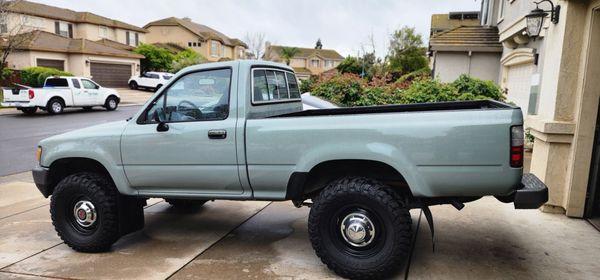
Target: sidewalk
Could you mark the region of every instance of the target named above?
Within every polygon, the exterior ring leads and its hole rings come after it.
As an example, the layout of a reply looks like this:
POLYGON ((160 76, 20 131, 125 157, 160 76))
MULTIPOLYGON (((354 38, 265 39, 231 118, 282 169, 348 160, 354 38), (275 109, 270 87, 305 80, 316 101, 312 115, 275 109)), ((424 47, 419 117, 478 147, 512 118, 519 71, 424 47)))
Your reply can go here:
MULTIPOLYGON (((155 92, 140 90, 134 90, 127 88, 118 88, 116 89, 121 97, 121 101, 119 106, 132 106, 143 105, 155 92)), ((0 108, 0 115, 15 114, 21 114, 21 112, 14 108, 0 108)))

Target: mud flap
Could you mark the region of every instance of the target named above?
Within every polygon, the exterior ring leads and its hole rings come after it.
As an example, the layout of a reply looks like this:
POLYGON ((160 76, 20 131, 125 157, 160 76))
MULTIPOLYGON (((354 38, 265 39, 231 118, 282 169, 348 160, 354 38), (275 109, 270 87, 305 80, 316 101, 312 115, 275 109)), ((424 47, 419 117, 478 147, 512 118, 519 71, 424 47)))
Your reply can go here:
POLYGON ((435 252, 435 236, 433 219, 432 214, 428 206, 425 206, 421 208, 427 220, 430 230, 431 234, 432 246, 433 252, 435 252))
POLYGON ((125 235, 143 228, 145 223, 144 218, 144 213, 143 206, 145 202, 145 199, 141 199, 136 197, 120 195, 118 200, 119 218, 119 232, 121 236, 125 235))

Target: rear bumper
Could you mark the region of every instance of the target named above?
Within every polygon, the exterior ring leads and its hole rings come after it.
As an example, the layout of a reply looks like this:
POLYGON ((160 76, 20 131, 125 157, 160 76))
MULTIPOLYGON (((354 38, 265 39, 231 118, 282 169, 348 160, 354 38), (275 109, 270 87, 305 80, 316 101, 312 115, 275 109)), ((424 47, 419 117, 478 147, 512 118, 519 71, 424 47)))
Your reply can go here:
POLYGON ((26 101, 21 102, 15 101, 13 102, 3 102, 0 104, 4 107, 10 107, 23 108, 27 108, 36 107, 36 105, 30 102, 26 101))
POLYGON ((521 188, 516 190, 514 197, 514 205, 515 209, 536 209, 540 207, 548 201, 548 189, 546 185, 538 178, 533 174, 528 173, 523 175, 521 182, 521 188))
POLYGON ((39 190, 46 198, 50 196, 51 194, 49 175, 49 169, 44 167, 38 166, 32 170, 32 172, 33 178, 36 185, 39 190))

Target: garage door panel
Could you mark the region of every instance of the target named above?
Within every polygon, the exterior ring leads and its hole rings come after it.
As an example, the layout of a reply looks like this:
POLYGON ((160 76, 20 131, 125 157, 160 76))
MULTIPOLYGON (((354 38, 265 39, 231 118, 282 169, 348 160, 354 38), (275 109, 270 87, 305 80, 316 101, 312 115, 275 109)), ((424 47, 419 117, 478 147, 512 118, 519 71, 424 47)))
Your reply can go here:
POLYGON ((64 71, 64 60, 46 59, 36 59, 36 65, 39 67, 44 67, 57 69, 63 71, 64 71))
POLYGON ((101 85, 107 87, 126 87, 128 81, 132 74, 131 71, 131 65, 123 64, 117 64, 103 63, 91 62, 91 71, 92 79, 101 85))

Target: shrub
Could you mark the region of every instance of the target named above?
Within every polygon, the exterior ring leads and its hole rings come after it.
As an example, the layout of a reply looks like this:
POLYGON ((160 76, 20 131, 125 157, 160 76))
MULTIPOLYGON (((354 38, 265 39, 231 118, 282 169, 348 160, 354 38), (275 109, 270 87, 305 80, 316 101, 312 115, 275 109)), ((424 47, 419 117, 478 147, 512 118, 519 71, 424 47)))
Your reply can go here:
POLYGON ((33 87, 42 87, 46 78, 53 76, 74 76, 70 73, 52 68, 42 67, 30 67, 22 70, 21 73, 21 82, 26 85, 33 87))
POLYGON ((317 96, 323 97, 337 104, 349 106, 358 106, 362 97, 363 89, 366 82, 355 74, 346 73, 341 75, 335 76, 330 79, 320 82, 313 88, 312 92, 317 96))
POLYGON ((456 80, 451 84, 456 88, 458 92, 466 96, 470 96, 474 99, 485 99, 504 100, 504 97, 500 89, 494 82, 490 81, 485 81, 463 74, 456 80))
POLYGON ((313 75, 314 76, 310 76, 309 79, 301 81, 300 84, 299 88, 301 93, 312 92, 314 88, 314 87, 318 81, 318 77, 313 75))
POLYGON ((141 44, 132 51, 142 55, 146 58, 141 59, 141 64, 142 72, 151 71, 169 71, 172 65, 174 56, 168 49, 158 47, 154 45, 148 44, 141 44))

